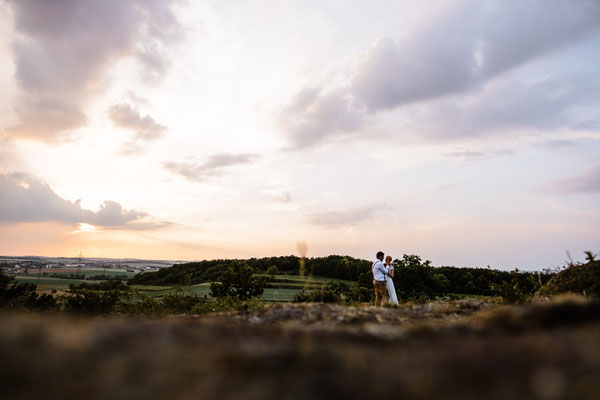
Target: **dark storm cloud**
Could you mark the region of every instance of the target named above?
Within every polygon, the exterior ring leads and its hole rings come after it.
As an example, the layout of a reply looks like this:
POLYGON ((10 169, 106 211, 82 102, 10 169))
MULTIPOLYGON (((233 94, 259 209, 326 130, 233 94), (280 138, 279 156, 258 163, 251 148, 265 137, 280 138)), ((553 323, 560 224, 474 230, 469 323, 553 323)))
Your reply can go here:
POLYGON ((147 213, 130 210, 124 210, 120 203, 112 201, 105 201, 97 212, 81 208, 80 201, 71 202, 58 196, 47 183, 28 175, 16 173, 0 175, 0 224, 28 222, 58 222, 70 224, 85 223, 119 229, 152 229, 167 225, 168 223, 151 221, 147 213))
POLYGON ((134 57, 141 63, 143 74, 148 74, 148 80, 159 80, 168 69, 168 62, 162 58, 159 48, 173 42, 179 38, 179 27, 170 7, 177 1, 153 0, 52 0, 6 0, 11 6, 15 19, 15 29, 18 34, 12 45, 16 64, 16 78, 21 89, 16 109, 20 122, 7 131, 11 137, 25 137, 48 141, 53 141, 68 138, 68 131, 86 124, 84 108, 87 101, 103 89, 102 79, 108 68, 123 57, 134 57))
MULTIPOLYGON (((365 108, 369 115, 419 103, 442 101, 447 98, 466 95, 477 96, 487 82, 519 66, 560 49, 599 31, 600 27, 600 2, 593 0, 532 0, 508 2, 466 0, 459 2, 449 2, 449 7, 435 17, 422 29, 400 40, 386 38, 379 40, 358 64, 348 86, 328 91, 337 99, 343 99, 353 107, 337 108, 345 111, 332 118, 321 109, 321 96, 317 96, 310 107, 298 107, 296 98, 282 111, 281 120, 293 145, 298 148, 310 146, 330 137, 353 132, 360 128, 365 118, 365 108)), ((573 88, 569 88, 570 82, 551 81, 536 83, 520 88, 515 86, 494 106, 484 98, 481 108, 478 100, 445 106, 454 129, 435 126, 431 137, 464 136, 474 135, 490 126, 494 128, 504 125, 545 127, 568 123, 573 126, 590 121, 579 121, 571 115, 566 119, 564 111, 574 105, 585 104, 583 99, 577 96, 582 79, 576 77, 573 88)), ((416 128, 428 125, 429 121, 417 121, 416 128)), ((445 116, 436 114, 434 120, 443 120, 445 116)))
POLYGON ((257 154, 244 153, 240 154, 230 154, 223 153, 211 155, 204 163, 192 162, 164 162, 162 167, 171 172, 180 175, 192 181, 201 182, 205 181, 209 178, 222 175, 226 168, 238 165, 250 164, 258 158, 257 154))

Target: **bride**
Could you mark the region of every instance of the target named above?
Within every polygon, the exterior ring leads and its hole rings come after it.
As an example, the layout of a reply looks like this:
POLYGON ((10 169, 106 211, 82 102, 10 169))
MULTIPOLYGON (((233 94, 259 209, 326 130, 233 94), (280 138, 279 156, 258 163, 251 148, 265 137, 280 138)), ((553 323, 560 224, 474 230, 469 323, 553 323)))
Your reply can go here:
POLYGON ((388 255, 385 260, 385 265, 389 273, 388 279, 386 279, 386 283, 389 296, 389 303, 394 305, 398 305, 398 300, 393 281, 394 273, 394 269, 391 264, 392 260, 392 257, 388 255))

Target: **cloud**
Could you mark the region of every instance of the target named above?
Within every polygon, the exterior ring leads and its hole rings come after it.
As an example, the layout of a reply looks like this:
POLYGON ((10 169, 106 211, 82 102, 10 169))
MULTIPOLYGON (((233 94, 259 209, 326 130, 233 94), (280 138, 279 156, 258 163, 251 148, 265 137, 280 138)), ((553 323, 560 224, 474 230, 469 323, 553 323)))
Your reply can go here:
POLYGON ((288 203, 292 201, 292 196, 290 192, 283 190, 277 190, 273 189, 271 190, 264 190, 263 192, 263 196, 268 199, 274 202, 283 203, 288 203))
MULTIPOLYGON (((283 125, 292 144, 297 148, 311 146, 330 138, 353 133, 360 128, 365 119, 400 107, 407 108, 416 116, 416 121, 410 121, 407 127, 409 131, 425 131, 426 136, 437 138, 444 137, 452 138, 479 134, 489 126, 499 129, 502 125, 545 127, 580 123, 590 125, 590 111, 576 117, 570 108, 575 104, 582 105, 585 101, 576 97, 586 79, 579 79, 570 87, 571 81, 550 80, 532 83, 500 85, 495 91, 507 90, 501 97, 479 98, 479 92, 490 93, 495 86, 489 83, 516 68, 571 44, 600 30, 600 3, 592 0, 531 0, 512 2, 466 0, 458 2, 447 2, 448 6, 430 19, 427 25, 398 40, 391 38, 382 38, 359 60, 347 85, 325 91, 320 89, 341 104, 343 98, 351 107, 338 107, 335 118, 298 105, 298 97, 303 98, 307 89, 302 89, 283 111, 282 121, 300 121, 283 125), (424 119, 420 113, 432 102, 436 103, 424 119), (429 121, 444 121, 447 115, 450 122, 439 124, 429 121)), ((322 95, 313 95, 313 100, 307 103, 319 112, 322 95)), ((583 91, 588 95, 598 92, 597 86, 583 91)))
POLYGON ((166 127, 158 123, 149 115, 142 116, 138 111, 128 104, 121 103, 111 106, 108 112, 110 118, 114 124, 120 127, 137 132, 135 138, 138 140, 148 141, 160 138, 167 129, 166 127))
POLYGON ((131 57, 136 60, 142 69, 142 76, 149 75, 151 80, 158 81, 168 71, 168 63, 161 54, 161 48, 175 42, 180 36, 180 27, 170 8, 178 1, 148 0, 82 0, 78 1, 6 0, 13 11, 16 35, 12 45, 16 66, 16 78, 20 88, 16 109, 20 122, 6 131, 9 136, 19 138, 31 138, 44 141, 64 140, 70 138, 69 131, 86 124, 85 106, 90 99, 105 90, 106 84, 104 78, 109 68, 124 57, 131 57))
POLYGON ((232 166, 252 163, 258 158, 257 154, 244 153, 238 154, 230 154, 222 153, 209 156, 207 161, 203 163, 191 162, 164 162, 162 167, 171 172, 180 175, 192 181, 201 182, 205 181, 209 178, 222 175, 225 169, 232 166))
POLYGON ((458 159, 464 161, 473 161, 486 159, 488 155, 484 152, 479 151, 463 150, 457 150, 445 153, 445 156, 449 158, 458 159))
POLYGON ((142 51, 138 51, 136 54, 138 60, 144 67, 142 70, 142 77, 144 81, 150 84, 155 84, 161 81, 163 76, 165 75, 170 68, 171 63, 159 50, 155 44, 142 51))
POLYGON ((289 133, 289 137, 294 148, 303 148, 311 146, 320 141, 325 137, 351 133, 361 128, 364 123, 364 111, 354 103, 352 98, 346 90, 342 89, 326 92, 319 88, 306 88, 296 94, 289 105, 284 108, 279 119, 280 126, 289 133))
POLYGON ((442 140, 476 136, 498 132, 504 134, 522 130, 541 132, 553 130, 585 128, 598 125, 600 121, 596 113, 589 112, 591 105, 600 105, 600 74, 596 76, 583 76, 564 78, 545 79, 529 83, 518 82, 513 80, 501 80, 483 89, 473 98, 447 100, 431 103, 428 108, 412 121, 413 129, 418 130, 422 136, 429 139, 442 140))
POLYGON ((54 140, 65 139, 65 136, 59 136, 58 134, 87 124, 87 118, 77 105, 71 104, 68 100, 60 99, 50 96, 38 98, 32 96, 20 102, 16 110, 19 115, 21 120, 18 125, 11 127, 7 130, 8 136, 14 138, 14 137, 46 141, 49 139, 54 140))
POLYGON ((19 168, 23 168, 24 163, 20 154, 14 149, 14 144, 0 138, 0 174, 9 172, 19 168))
POLYGON ((62 198, 55 193, 47 183, 28 175, 17 173, 0 175, 0 224, 9 223, 36 222, 58 222, 70 224, 85 223, 115 229, 152 229, 167 225, 169 223, 153 221, 147 213, 130 210, 124 210, 119 203, 112 201, 105 201, 96 212, 82 208, 79 201, 71 202, 62 198))
POLYGON ((499 156, 512 155, 516 153, 516 151, 512 149, 498 149, 486 152, 482 151, 463 149, 458 149, 451 151, 444 154, 447 158, 456 159, 463 161, 476 161, 483 160, 499 156))
POLYGON ((332 210, 310 214, 309 216, 309 220, 312 225, 323 226, 329 228, 338 228, 348 226, 355 225, 363 221, 375 218, 378 214, 391 208, 388 204, 375 204, 354 208, 347 210, 332 210))
POLYGON ((600 165, 596 165, 575 175, 555 181, 547 187, 550 191, 558 193, 600 193, 600 165))
POLYGON ((399 41, 388 39, 381 40, 367 53, 352 80, 352 92, 366 104, 371 111, 390 109, 405 104, 463 92, 517 66, 569 44, 591 31, 597 30, 600 16, 600 3, 587 0, 566 1, 562 0, 531 0, 515 2, 468 1, 454 2, 423 29, 399 41))
POLYGON ((473 52, 477 44, 475 21, 477 17, 476 11, 480 6, 463 2, 462 6, 455 8, 449 8, 423 30, 401 41, 385 38, 378 41, 362 59, 352 79, 350 91, 364 102, 371 112, 395 108, 400 105, 432 98, 464 90, 472 84, 475 78, 476 65, 473 52))
POLYGON ((557 139, 553 140, 548 140, 539 142, 535 144, 535 147, 542 148, 540 149, 550 150, 568 148, 577 146, 577 142, 574 140, 557 139))

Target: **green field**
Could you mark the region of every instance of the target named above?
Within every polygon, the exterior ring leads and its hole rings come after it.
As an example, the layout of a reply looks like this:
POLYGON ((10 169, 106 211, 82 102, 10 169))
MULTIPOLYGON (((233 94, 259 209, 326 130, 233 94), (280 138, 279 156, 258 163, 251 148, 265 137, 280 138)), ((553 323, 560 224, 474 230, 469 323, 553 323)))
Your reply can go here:
MULTIPOLYGON (((356 282, 317 276, 283 275, 275 275, 276 282, 269 282, 269 283, 263 294, 263 299, 267 302, 288 302, 293 300, 295 294, 303 290, 310 291, 321 287, 328 282, 332 281, 345 283, 349 285, 356 285, 356 282)), ((70 284, 78 285, 84 282, 93 283, 101 280, 87 280, 56 278, 52 278, 36 272, 25 275, 17 275, 15 278, 21 282, 27 282, 37 284, 39 290, 67 290, 70 284)), ((160 297, 168 293, 174 293, 177 289, 173 286, 156 286, 132 285, 131 288, 148 297, 160 297)), ((184 286, 181 288, 187 293, 192 293, 202 296, 210 296, 210 283, 203 283, 194 285, 184 286)), ((82 268, 78 273, 88 276, 102 275, 103 269, 82 268)), ((124 279, 135 274, 124 270, 115 270, 107 269, 106 274, 110 276, 120 274, 124 279)), ((65 271, 58 269, 53 269, 52 272, 44 271, 48 275, 51 273, 75 273, 72 269, 65 271)))
POLYGON ((288 279, 297 281, 302 282, 307 282, 326 283, 331 281, 342 282, 349 284, 354 284, 357 282, 346 280, 338 279, 312 275, 300 276, 302 275, 296 275, 279 274, 275 275, 275 279, 288 279))
POLYGON ((85 275, 86 277, 91 276, 103 275, 105 272, 107 276, 123 276, 123 279, 126 279, 136 274, 135 272, 129 272, 123 269, 114 269, 108 268, 105 270, 102 268, 83 268, 79 269, 75 268, 57 268, 47 269, 41 268, 43 269, 29 269, 27 276, 45 276, 47 277, 53 274, 62 275, 68 275, 72 274, 85 275))
POLYGON ((36 284, 39 290, 64 290, 68 289, 69 285, 72 284, 78 285, 84 282, 98 282, 96 281, 88 281, 73 279, 65 279, 42 277, 36 277, 21 275, 17 275, 16 278, 19 282, 24 282, 36 284))
MULTIPOLYGON (((268 302, 282 302, 280 301, 288 302, 293 300, 295 294, 301 290, 299 289, 290 289, 266 288, 263 294, 263 299, 268 302)), ((149 297, 160 297, 168 293, 173 293, 177 290, 173 287, 163 286, 149 286, 135 285, 131 287, 149 297)), ((181 287, 187 293, 194 293, 200 296, 210 295, 210 285, 206 283, 201 284, 181 287)))
POLYGON ((350 286, 356 285, 356 282, 338 279, 335 279, 318 276, 281 275, 275 275, 275 282, 269 282, 267 288, 269 295, 265 291, 265 300, 276 301, 279 299, 271 298, 271 293, 274 293, 275 297, 279 296, 280 297, 279 301, 289 301, 293 300, 293 295, 302 290, 309 291, 322 288, 327 283, 332 281, 337 282, 344 283, 350 286))
POLYGON ((294 295, 301 291, 296 289, 286 289, 266 288, 263 294, 263 299, 268 302, 290 302, 294 299, 294 295))

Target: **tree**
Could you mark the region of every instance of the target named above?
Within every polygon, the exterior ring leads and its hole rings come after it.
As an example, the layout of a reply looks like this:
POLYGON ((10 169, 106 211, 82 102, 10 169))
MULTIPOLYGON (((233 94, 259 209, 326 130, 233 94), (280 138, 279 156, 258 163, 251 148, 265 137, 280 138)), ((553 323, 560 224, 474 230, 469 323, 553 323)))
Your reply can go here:
POLYGON ((17 309, 46 310, 56 307, 56 301, 51 294, 43 294, 41 295, 36 292, 37 287, 34 283, 17 282, 14 276, 9 276, 5 274, 0 269, 0 308, 17 309))
POLYGON ((275 279, 275 275, 279 272, 277 267, 276 266, 272 266, 267 269, 266 273, 271 276, 272 279, 275 279))
POLYGON ((229 268, 223 272, 219 282, 211 282, 211 296, 219 298, 228 296, 237 298, 241 300, 245 300, 263 295, 266 280, 264 276, 255 276, 256 270, 251 267, 244 261, 235 260, 229 268))
POLYGON ((102 291, 97 291, 85 289, 81 289, 69 295, 64 297, 64 306, 66 311, 78 314, 92 315, 103 314, 108 314, 112 313, 120 302, 119 297, 122 293, 118 290, 102 291))

